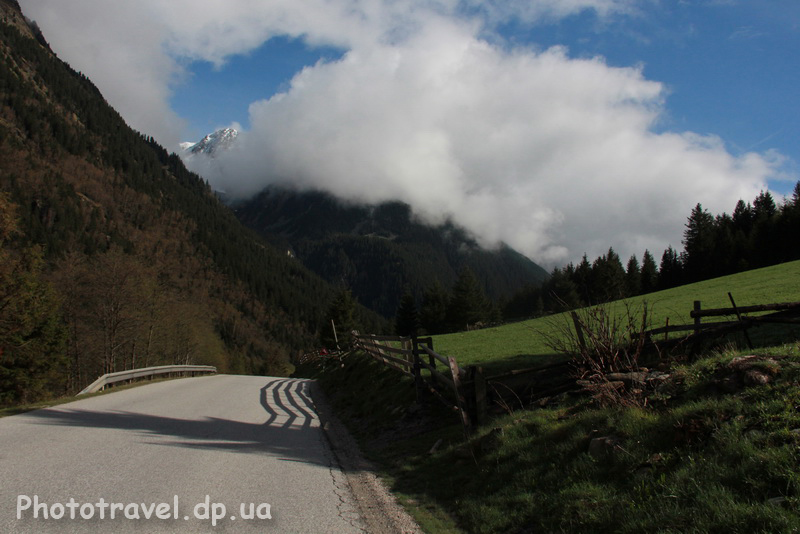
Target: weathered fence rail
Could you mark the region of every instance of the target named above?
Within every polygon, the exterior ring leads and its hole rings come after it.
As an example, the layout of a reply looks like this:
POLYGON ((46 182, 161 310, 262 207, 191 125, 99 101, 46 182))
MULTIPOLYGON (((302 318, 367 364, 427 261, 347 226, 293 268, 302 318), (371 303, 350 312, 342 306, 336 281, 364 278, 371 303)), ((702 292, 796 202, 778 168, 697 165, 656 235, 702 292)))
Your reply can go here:
POLYGON ((476 424, 480 424, 486 419, 486 386, 482 371, 478 368, 472 367, 465 369, 459 366, 454 357, 446 357, 434 352, 432 338, 403 337, 363 335, 354 332, 355 346, 371 357, 413 378, 417 392, 417 400, 422 402, 426 393, 432 394, 457 412, 466 433, 470 433, 476 424))
POLYGON ((466 433, 470 433, 476 426, 484 423, 488 416, 489 406, 493 403, 506 407, 512 404, 528 402, 578 388, 569 363, 565 362, 533 368, 516 370, 487 377, 482 368, 475 366, 461 367, 453 356, 442 356, 434 350, 432 337, 422 338, 362 335, 354 332, 355 347, 380 362, 413 378, 417 392, 417 398, 421 403, 427 394, 431 394, 456 412, 466 433))
POLYGON ((413 351, 411 348, 412 338, 406 337, 399 337, 368 335, 355 334, 356 346, 374 358, 391 367, 410 376, 414 376, 414 362, 413 351), (401 348, 397 348, 387 344, 392 342, 401 344, 401 348), (393 355, 400 355, 405 356, 402 358, 398 357, 393 355))
MULTIPOLYGON (((355 347, 384 364, 413 378, 417 391, 417 397, 421 402, 427 393, 431 393, 453 409, 459 416, 466 434, 486 420, 489 404, 509 405, 509 400, 518 404, 526 405, 567 392, 581 390, 573 362, 567 361, 523 369, 518 369, 486 377, 481 368, 476 366, 460 367, 455 358, 441 355, 434 350, 432 338, 361 335, 354 331, 355 347)), ((668 320, 666 326, 648 330, 644 333, 651 343, 655 336, 662 335, 667 339, 670 333, 693 332, 690 336, 715 335, 749 327, 761 323, 779 323, 800 324, 800 302, 771 304, 737 307, 730 293, 732 308, 703 309, 698 300, 689 315, 695 322, 687 324, 670 325, 668 320), (735 321, 702 322, 702 317, 736 317, 735 321), (742 314, 772 312, 766 315, 746 316, 742 314)), ((578 337, 582 336, 580 324, 574 321, 578 337)))
POLYGON ((733 307, 702 309, 702 301, 694 301, 694 305, 688 316, 694 321, 688 324, 670 325, 668 319, 667 324, 663 327, 648 330, 644 333, 651 339, 655 336, 664 335, 666 340, 670 333, 691 332, 697 337, 711 335, 719 335, 738 330, 744 331, 748 344, 753 348, 747 331, 750 327, 768 323, 779 324, 800 324, 800 302, 795 302, 742 306, 737 306, 731 293, 727 293, 733 307), (704 317, 736 317, 736 320, 708 322, 703 322, 704 317), (743 314, 757 313, 774 312, 755 316, 743 314))
POLYGON ((114 383, 165 374, 178 374, 194 376, 195 374, 216 373, 216 367, 212 366, 188 365, 169 365, 143 368, 104 374, 77 394, 80 395, 87 394, 96 392, 114 383))
POLYGON ((704 309, 700 308, 700 301, 696 301, 696 307, 690 313, 691 318, 696 318, 716 316, 728 316, 735 315, 738 309, 738 313, 751 313, 767 311, 781 311, 796 310, 800 311, 800 302, 783 303, 759 305, 745 306, 728 308, 704 309))

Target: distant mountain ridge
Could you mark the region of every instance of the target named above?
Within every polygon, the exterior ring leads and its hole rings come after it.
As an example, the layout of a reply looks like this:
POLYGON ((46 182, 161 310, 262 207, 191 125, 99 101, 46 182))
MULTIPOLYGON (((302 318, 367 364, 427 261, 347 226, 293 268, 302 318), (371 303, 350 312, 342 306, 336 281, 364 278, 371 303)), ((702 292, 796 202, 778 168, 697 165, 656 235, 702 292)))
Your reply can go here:
MULTIPOLYGON (((348 287, 362 304, 386 317, 393 317, 403 292, 409 291, 418 297, 435 282, 447 290, 454 284, 461 270, 468 268, 473 271, 488 297, 495 301, 509 297, 523 286, 539 283, 548 278, 548 273, 529 259, 506 245, 490 250, 481 247, 467 231, 452 223, 432 226, 419 221, 413 214, 410 206, 401 202, 387 202, 371 206, 348 203, 322 191, 297 191, 286 187, 270 186, 251 199, 233 204, 238 219, 301 261, 307 267, 334 285, 348 287)), ((235 144, 238 132, 229 128, 211 133, 198 143, 185 145, 184 154, 190 157, 214 157, 235 144)))
POLYGON ((270 187, 252 199, 234 206, 238 219, 278 246, 283 246, 313 271, 331 283, 349 288, 362 304, 387 317, 394 316, 403 293, 407 291, 419 298, 426 289, 437 283, 448 290, 454 284, 462 270, 467 268, 473 271, 488 297, 496 301, 509 297, 524 285, 539 283, 548 277, 547 272, 523 255, 504 245, 495 250, 484 249, 464 230, 450 223, 432 226, 419 222, 413 216, 409 205, 399 202, 387 202, 376 206, 348 205, 323 192, 300 192, 278 187, 270 187))

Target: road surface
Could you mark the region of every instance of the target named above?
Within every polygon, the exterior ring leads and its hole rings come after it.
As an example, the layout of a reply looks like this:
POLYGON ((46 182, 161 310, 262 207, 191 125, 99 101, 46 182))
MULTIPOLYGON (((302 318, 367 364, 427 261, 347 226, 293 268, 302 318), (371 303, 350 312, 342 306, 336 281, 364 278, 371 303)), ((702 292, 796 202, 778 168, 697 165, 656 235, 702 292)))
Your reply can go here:
POLYGON ((349 533, 370 531, 346 477, 332 453, 311 399, 309 380, 220 375, 155 383, 0 420, 0 532, 254 532, 349 533))

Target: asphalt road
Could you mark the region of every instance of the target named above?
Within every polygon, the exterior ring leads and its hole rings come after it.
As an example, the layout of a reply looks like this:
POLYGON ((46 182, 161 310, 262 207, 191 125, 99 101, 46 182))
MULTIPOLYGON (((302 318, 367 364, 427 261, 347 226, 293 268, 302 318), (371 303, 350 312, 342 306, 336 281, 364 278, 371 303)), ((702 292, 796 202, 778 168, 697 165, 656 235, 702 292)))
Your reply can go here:
POLYGON ((338 533, 361 532, 365 529, 345 476, 333 457, 310 398, 309 381, 292 379, 220 375, 155 383, 25 414, 0 419, 0 532, 255 532, 338 533))

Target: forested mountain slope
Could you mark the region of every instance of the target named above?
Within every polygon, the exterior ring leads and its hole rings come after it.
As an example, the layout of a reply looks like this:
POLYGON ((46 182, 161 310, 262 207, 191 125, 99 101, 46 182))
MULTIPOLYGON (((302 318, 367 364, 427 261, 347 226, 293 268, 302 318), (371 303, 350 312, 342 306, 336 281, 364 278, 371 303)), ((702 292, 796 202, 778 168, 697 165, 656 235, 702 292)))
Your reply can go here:
MULTIPOLYGON (((0 404, 77 390, 103 372, 154 364, 190 362, 216 364, 222 371, 286 373, 289 353, 314 345, 334 290, 327 283, 243 227, 197 175, 187 171, 177 154, 169 154, 153 140, 130 129, 89 80, 56 58, 36 26, 26 22, 15 0, 0 0, 0 254, 0 404)), ((377 317, 361 309, 364 320, 376 331, 381 325, 377 317)))
POLYGON ((505 245, 494 251, 483 248, 463 230, 451 224, 432 226, 415 219, 408 205, 396 201, 373 206, 346 204, 323 192, 300 192, 272 186, 251 200, 236 205, 236 213, 240 220, 278 245, 290 251, 308 267, 330 282, 348 287, 361 303, 387 317, 395 316, 401 296, 407 291, 419 297, 436 282, 443 288, 451 288, 464 268, 470 268, 488 297, 495 301, 509 296, 527 284, 535 284, 547 279, 547 272, 524 256, 505 245))

